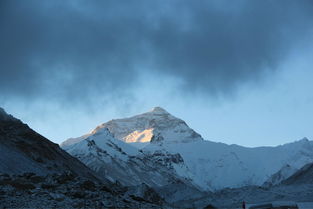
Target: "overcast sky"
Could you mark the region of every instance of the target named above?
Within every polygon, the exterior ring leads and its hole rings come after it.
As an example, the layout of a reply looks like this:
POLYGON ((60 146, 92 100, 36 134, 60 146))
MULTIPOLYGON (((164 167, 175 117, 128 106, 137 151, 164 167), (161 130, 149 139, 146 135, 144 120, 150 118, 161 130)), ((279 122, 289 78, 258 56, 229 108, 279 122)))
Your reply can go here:
POLYGON ((212 0, 161 0, 155 1, 137 0, 127 1, 117 0, 95 1, 30 0, 26 1, 10 0, 1 0, 0 6, 0 106, 10 113, 26 122, 34 129, 58 144, 69 137, 76 137, 88 132, 100 123, 116 118, 130 116, 147 111, 155 106, 161 106, 176 116, 183 119, 206 139, 216 141, 247 146, 276 145, 297 140, 306 137, 313 140, 313 20, 313 0, 289 0, 240 0, 236 1, 212 0))

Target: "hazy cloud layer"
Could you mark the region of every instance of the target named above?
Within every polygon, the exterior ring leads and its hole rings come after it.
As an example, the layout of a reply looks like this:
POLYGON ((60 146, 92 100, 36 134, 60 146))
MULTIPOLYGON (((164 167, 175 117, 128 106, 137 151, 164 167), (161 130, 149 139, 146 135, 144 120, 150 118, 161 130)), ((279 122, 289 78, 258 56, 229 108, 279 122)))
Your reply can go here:
POLYGON ((133 86, 141 82, 146 89, 150 87, 138 78, 141 73, 165 76, 174 76, 182 82, 181 91, 196 91, 211 95, 217 93, 232 93, 241 83, 252 82, 261 79, 264 72, 274 72, 277 66, 284 61, 291 51, 312 40, 313 20, 313 2, 308 0, 294 1, 289 0, 265 1, 213 1, 197 0, 193 1, 171 0, 148 1, 144 0, 124 1, 117 0, 95 1, 65 1, 35 0, 29 1, 5 0, 0 2, 0 100, 15 97, 38 99, 47 97, 60 102, 76 102, 96 95, 104 97, 129 97, 133 86))

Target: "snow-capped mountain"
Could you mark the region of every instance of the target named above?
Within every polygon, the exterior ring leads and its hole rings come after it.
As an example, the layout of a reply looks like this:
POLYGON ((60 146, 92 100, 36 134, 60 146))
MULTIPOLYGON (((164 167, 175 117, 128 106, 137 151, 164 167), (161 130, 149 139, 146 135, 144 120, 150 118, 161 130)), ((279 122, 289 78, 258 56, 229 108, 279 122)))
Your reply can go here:
MULTIPOLYGON (((293 208, 291 205, 298 205, 294 208, 303 208, 309 209, 313 208, 313 163, 309 163, 301 168, 295 173, 283 181, 276 185, 270 184, 262 186, 249 186, 237 188, 226 188, 213 193, 209 193, 199 198, 180 201, 178 204, 186 208, 190 207, 203 208, 209 205, 213 205, 217 208, 240 208, 243 200, 247 203, 247 207, 254 205, 259 205, 270 204, 277 205, 275 208, 293 208), (286 207, 278 207, 278 205, 284 206, 286 207)), ((273 175, 271 179, 274 180, 282 173, 287 172, 289 176, 291 167, 287 165, 277 173, 273 175)))
MULTIPOLYGON (((129 118, 112 120, 106 123, 101 124, 97 129, 106 128, 112 133, 114 137, 128 143, 142 143, 149 142, 153 143, 158 142, 162 142, 166 139, 166 142, 182 142, 203 141, 202 137, 188 126, 184 121, 173 116, 161 107, 154 107, 151 111, 129 118)), ((72 144, 82 140, 93 134, 92 131, 91 133, 77 138, 72 138, 67 140, 61 144, 62 148, 72 144)))
POLYGON ((184 121, 173 116, 161 107, 155 107, 149 112, 132 117, 123 119, 112 120, 108 122, 101 125, 102 127, 106 127, 115 137, 128 143, 137 142, 149 142, 153 143, 158 142, 186 142, 199 141, 203 140, 200 135, 190 128, 188 126, 184 121))
POLYGON ((139 185, 143 183, 153 187, 159 187, 177 182, 184 182, 191 185, 190 180, 181 177, 175 173, 179 170, 180 172, 189 173, 188 169, 185 165, 182 158, 179 154, 172 154, 164 152, 155 152, 151 154, 145 154, 136 148, 124 142, 114 138, 107 128, 98 127, 84 140, 72 145, 67 145, 64 149, 72 155, 82 161, 86 165, 103 177, 109 179, 114 182, 118 181, 124 185, 129 186, 139 185))
POLYGON ((152 156, 161 153, 164 155, 172 155, 179 154, 182 159, 181 166, 172 166, 178 176, 184 178, 191 179, 193 183, 205 190, 216 190, 228 187, 239 187, 249 185, 261 185, 268 181, 272 184, 276 184, 287 178, 304 165, 313 161, 313 142, 305 138, 299 141, 275 147, 263 147, 251 148, 235 145, 229 145, 205 140, 182 120, 175 117, 160 107, 157 107, 148 112, 128 118, 113 120, 102 124, 94 131, 82 137, 63 142, 64 147, 69 146, 71 143, 90 138, 98 131, 102 129, 107 129, 117 139, 123 142, 127 142, 131 146, 141 148, 139 154, 133 153, 131 154, 136 157, 141 155, 152 156))
MULTIPOLYGON (((158 144, 150 144, 144 148, 144 152, 148 152, 152 153, 158 150, 165 150, 171 153, 179 153, 182 157, 186 165, 192 173, 191 179, 198 185, 205 189, 213 190, 220 189, 227 187, 239 187, 249 185, 261 185, 269 179, 272 175, 276 173, 288 164, 292 168, 296 170, 308 163, 313 161, 313 142, 305 139, 296 142, 276 147, 266 147, 250 148, 234 145, 229 145, 207 141, 201 141, 186 143, 166 144, 168 143, 158 144)), ((285 179, 293 173, 282 173, 280 181, 285 179)))

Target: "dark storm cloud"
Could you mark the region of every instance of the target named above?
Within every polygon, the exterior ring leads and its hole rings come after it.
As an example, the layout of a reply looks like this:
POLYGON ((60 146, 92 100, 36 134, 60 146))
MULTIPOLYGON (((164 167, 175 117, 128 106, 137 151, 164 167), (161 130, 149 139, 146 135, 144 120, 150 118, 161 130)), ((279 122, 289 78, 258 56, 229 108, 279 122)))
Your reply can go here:
POLYGON ((207 93, 230 93, 240 84, 261 79, 264 70, 275 71, 276 67, 285 60, 288 54, 312 34, 313 1, 290 1, 286 0, 268 1, 211 1, 197 0, 193 1, 173 0, 147 1, 143 0, 125 1, 110 0, 104 1, 19 1, 9 0, 0 2, 0 95, 0 99, 11 97, 42 98, 50 97, 62 101, 69 99, 74 101, 98 95, 103 97, 113 95, 123 98, 138 81, 138 75, 142 72, 152 72, 163 76, 170 75, 182 80, 182 89, 207 93))

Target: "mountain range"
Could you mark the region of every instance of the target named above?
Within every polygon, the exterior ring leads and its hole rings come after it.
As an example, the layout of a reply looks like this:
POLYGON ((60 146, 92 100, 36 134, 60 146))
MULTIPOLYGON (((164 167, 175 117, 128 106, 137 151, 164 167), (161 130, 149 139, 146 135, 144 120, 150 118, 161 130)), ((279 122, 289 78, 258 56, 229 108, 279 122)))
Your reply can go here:
POLYGON ((36 208, 41 206, 42 202, 48 207, 61 207, 72 208, 76 207, 151 208, 194 208, 215 207, 230 208, 239 207, 243 199, 249 203, 281 200, 306 201, 313 201, 313 142, 306 138, 290 143, 274 147, 263 147, 249 148, 237 145, 229 145, 204 139, 182 120, 172 115, 162 108, 157 107, 148 112, 124 119, 117 119, 101 124, 89 133, 77 138, 71 138, 63 142, 60 147, 34 131, 27 125, 10 115, 0 108, 0 206, 7 207, 19 207, 36 208))
MULTIPOLYGON (((60 146, 100 174, 107 175, 109 167, 116 166, 113 171, 123 174, 126 167, 130 170, 134 169, 139 172, 127 172, 128 183, 148 177, 154 182, 143 181, 151 186, 155 184, 161 186, 166 184, 169 179, 164 181, 159 178, 167 176, 154 171, 150 172, 154 169, 149 167, 149 163, 156 166, 156 160, 162 164, 165 168, 158 167, 157 171, 167 170, 179 179, 184 179, 197 188, 207 191, 214 191, 229 187, 235 188, 252 185, 275 185, 289 177, 306 164, 313 162, 313 142, 305 138, 298 141, 274 147, 263 147, 249 148, 237 145, 231 145, 205 140, 182 120, 172 115, 162 108, 157 107, 148 112, 128 118, 112 120, 99 126, 91 132, 81 137, 68 139, 60 146), (108 152, 105 156, 98 153, 104 150, 108 152), (108 156, 116 161, 104 160, 108 156), (150 174, 155 175, 152 179, 150 174), (123 169, 118 172, 118 168, 123 169), (153 178, 157 177, 158 181, 153 178)), ((120 180, 119 175, 114 174, 115 180, 120 180)))

